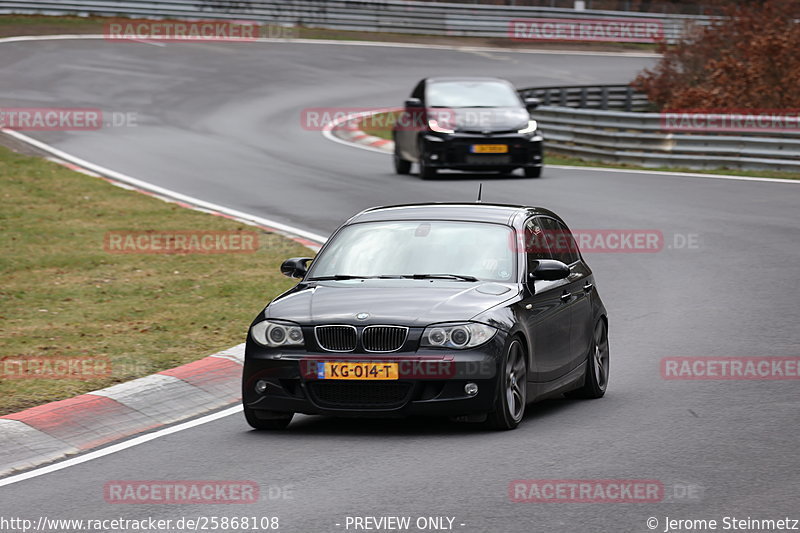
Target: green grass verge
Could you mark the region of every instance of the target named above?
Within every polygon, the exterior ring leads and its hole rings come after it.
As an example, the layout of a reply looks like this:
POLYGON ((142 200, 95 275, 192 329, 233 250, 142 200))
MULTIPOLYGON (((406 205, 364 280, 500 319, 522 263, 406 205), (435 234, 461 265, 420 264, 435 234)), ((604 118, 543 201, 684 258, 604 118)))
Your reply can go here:
MULTIPOLYGON (((681 172, 707 174, 721 174, 748 177, 760 177, 786 179, 800 179, 800 173, 783 172, 766 170, 762 171, 739 170, 722 168, 716 169, 695 169, 679 167, 647 167, 624 164, 611 164, 588 160, 560 154, 545 150, 545 164, 556 165, 642 170, 658 172, 681 172)), ((392 139, 391 131, 398 112, 389 112, 374 115, 362 121, 361 128, 365 133, 386 139, 392 139)))
POLYGON ((42 159, 20 155, 0 146, 0 339, 0 359, 27 356, 39 358, 109 358, 112 375, 87 380, 35 379, 10 379, 0 364, 0 415, 72 396, 180 365, 244 341, 249 322, 267 301, 293 284, 279 273, 280 262, 287 257, 310 254, 309 250, 284 237, 259 231, 260 244, 255 253, 197 254, 117 254, 104 251, 104 237, 108 231, 149 230, 253 231, 252 226, 186 209, 76 172, 42 159))
POLYGON ((59 34, 63 33, 70 34, 77 33, 81 34, 102 33, 103 29, 103 19, 98 17, 88 17, 66 16, 61 17, 18 15, 1 15, 0 20, 0 37, 4 37, 24 35, 36 35, 59 34))

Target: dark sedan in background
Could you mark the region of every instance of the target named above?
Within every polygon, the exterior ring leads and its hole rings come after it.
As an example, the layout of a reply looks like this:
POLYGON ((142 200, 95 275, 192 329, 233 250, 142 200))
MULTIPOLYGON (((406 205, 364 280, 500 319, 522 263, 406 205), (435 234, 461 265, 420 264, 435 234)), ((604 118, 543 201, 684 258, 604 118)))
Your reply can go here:
POLYGON ((252 323, 246 343, 242 393, 246 420, 256 429, 283 429, 296 413, 350 416, 446 415, 470 421, 486 421, 497 429, 513 429, 522 419, 528 402, 567 392, 592 399, 603 396, 608 382, 609 356, 606 312, 595 287, 592 271, 582 258, 565 223, 551 211, 532 207, 475 203, 471 204, 422 204, 374 208, 359 213, 337 229, 308 268, 311 257, 285 260, 281 272, 301 280, 295 287, 271 301, 252 323))
POLYGON ((434 178, 440 168, 471 171, 497 171, 507 174, 521 167, 526 177, 540 177, 543 163, 542 149, 543 139, 530 113, 538 104, 538 99, 521 99, 511 83, 503 79, 483 77, 459 78, 440 77, 422 79, 412 92, 393 128, 395 172, 408 175, 412 163, 418 163, 420 178, 434 178))

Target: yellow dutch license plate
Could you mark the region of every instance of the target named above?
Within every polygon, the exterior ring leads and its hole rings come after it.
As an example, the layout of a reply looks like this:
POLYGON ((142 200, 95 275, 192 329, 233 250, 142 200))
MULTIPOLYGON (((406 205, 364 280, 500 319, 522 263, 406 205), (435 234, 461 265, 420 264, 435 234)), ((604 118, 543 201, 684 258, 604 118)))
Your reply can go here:
POLYGON ((471 149, 472 153, 499 154, 508 153, 508 145, 504 144, 475 144, 477 145, 472 145, 471 149))
POLYGON ((398 363, 386 363, 382 362, 376 363, 348 362, 324 362, 324 379, 357 380, 398 380, 398 363))

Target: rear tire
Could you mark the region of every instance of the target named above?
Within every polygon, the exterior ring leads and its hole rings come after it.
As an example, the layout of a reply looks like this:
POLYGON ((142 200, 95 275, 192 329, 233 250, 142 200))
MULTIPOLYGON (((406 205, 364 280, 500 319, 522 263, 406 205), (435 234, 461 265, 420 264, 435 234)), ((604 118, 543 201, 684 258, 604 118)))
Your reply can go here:
POLYGON ((609 377, 609 367, 610 355, 607 331, 607 326, 604 319, 600 319, 595 327, 592 345, 589 354, 583 386, 568 394, 572 397, 590 399, 594 399, 603 397, 606 391, 609 377))
POLYGON ((526 178, 537 178, 541 177, 542 167, 526 167, 528 168, 524 168, 524 174, 526 178))
POLYGON ((267 411, 263 413, 268 413, 272 416, 276 416, 276 418, 261 418, 259 415, 259 411, 245 407, 243 409, 246 420, 251 427, 258 430, 282 430, 287 428, 291 421, 295 413, 276 413, 267 411))
POLYGON ((498 378, 498 388, 495 409, 488 414, 487 422, 490 428, 501 430, 508 430, 515 429, 523 419, 527 401, 527 368, 525 352, 520 340, 515 338, 511 342, 506 350, 503 363, 501 367, 501 374, 498 378))

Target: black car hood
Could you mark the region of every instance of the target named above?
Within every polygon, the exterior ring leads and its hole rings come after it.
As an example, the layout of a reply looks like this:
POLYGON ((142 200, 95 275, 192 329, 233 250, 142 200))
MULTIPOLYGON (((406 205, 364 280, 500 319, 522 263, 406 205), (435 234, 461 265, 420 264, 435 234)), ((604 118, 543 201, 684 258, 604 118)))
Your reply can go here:
POLYGON ((264 311, 266 317, 293 321, 302 324, 348 323, 353 324, 394 324, 410 326, 424 326, 436 322, 468 320, 485 311, 518 295, 515 285, 489 282, 461 282, 437 280, 353 280, 327 282, 303 283, 271 302, 264 311), (356 320, 356 314, 369 313, 368 319, 356 320))
POLYGON ((458 108, 448 109, 448 113, 443 116, 444 125, 457 131, 486 133, 504 131, 515 131, 527 127, 530 115, 526 109, 510 107, 508 108, 458 108), (455 121, 455 128, 452 128, 452 121, 455 121))

